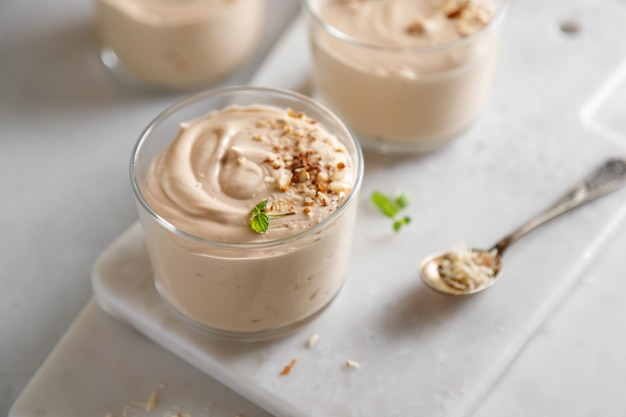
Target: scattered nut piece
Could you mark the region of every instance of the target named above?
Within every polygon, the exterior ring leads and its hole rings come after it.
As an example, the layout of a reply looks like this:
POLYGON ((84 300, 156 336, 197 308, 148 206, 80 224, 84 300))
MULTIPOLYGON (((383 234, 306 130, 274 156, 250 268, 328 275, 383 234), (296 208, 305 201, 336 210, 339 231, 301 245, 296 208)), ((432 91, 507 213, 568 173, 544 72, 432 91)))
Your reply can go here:
POLYGON ((288 365, 286 365, 279 375, 281 376, 285 376, 289 374, 291 371, 296 362, 296 360, 297 359, 293 358, 288 365))
POLYGON ((574 20, 566 20, 561 23, 560 28, 562 32, 569 34, 575 34, 580 31, 580 26, 578 22, 574 20))
POLYGON ((319 335, 316 333, 314 333, 308 338, 306 346, 309 348, 313 348, 317 343, 319 339, 319 335))
POLYGON ((347 360, 345 363, 345 365, 347 368, 356 369, 360 368, 360 364, 358 362, 351 360, 347 360))
POLYGON ((155 409, 157 404, 158 398, 158 393, 155 391, 153 391, 150 396, 148 401, 145 406, 146 411, 151 412, 155 409))

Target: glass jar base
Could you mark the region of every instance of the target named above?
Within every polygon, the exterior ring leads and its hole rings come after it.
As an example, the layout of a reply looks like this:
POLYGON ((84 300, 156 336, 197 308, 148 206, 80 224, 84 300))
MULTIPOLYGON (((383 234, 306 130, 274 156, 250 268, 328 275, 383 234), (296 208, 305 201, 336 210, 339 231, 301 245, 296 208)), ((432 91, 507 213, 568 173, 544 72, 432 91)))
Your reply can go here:
POLYGON ((439 137, 428 140, 423 139, 412 141, 391 141, 375 137, 369 137, 355 133, 358 139, 360 144, 365 151, 373 152, 388 155, 417 155, 435 152, 445 147, 458 139, 467 131, 472 127, 473 123, 469 126, 465 127, 458 131, 452 134, 448 134, 443 137, 439 137))
MULTIPOLYGON (((370 135, 364 134, 352 127, 353 134, 357 137, 359 143, 364 151, 386 155, 394 156, 407 155, 421 155, 435 152, 443 148, 456 140, 469 130, 476 124, 481 116, 480 113, 460 128, 433 135, 431 133, 430 138, 424 138, 424 133, 416 133, 415 138, 406 138, 403 140, 393 140, 385 138, 381 135, 370 135)), ((313 84, 311 97, 326 105, 338 114, 347 124, 351 126, 350 122, 346 117, 342 116, 342 112, 320 93, 313 84)))
POLYGON ((201 332, 210 336, 229 341, 250 342, 259 342, 272 340, 284 337, 294 333, 306 324, 312 321, 322 314, 333 302, 341 291, 341 287, 337 292, 329 301, 316 311, 302 319, 283 326, 263 330, 246 332, 242 331, 231 331, 222 329, 218 329, 207 326, 187 316, 174 306, 163 294, 158 284, 155 279, 155 286, 160 297, 169 308, 172 311, 187 324, 191 327, 201 332))
POLYGON ((357 135, 360 143, 364 150, 389 155, 425 154, 435 152, 451 142, 456 138, 452 137, 444 141, 440 140, 431 142, 412 143, 394 142, 365 138, 357 135))

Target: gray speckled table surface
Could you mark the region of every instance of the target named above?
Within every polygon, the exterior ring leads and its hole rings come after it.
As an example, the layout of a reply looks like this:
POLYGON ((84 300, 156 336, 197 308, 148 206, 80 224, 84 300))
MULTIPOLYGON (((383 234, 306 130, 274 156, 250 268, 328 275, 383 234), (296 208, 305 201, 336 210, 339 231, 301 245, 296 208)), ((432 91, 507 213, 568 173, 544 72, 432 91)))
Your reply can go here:
MULTIPOLYGON (((0 414, 15 417, 118 414, 143 415, 141 406, 131 402, 145 402, 151 391, 160 392, 160 412, 216 416, 267 416, 266 412, 101 311, 91 299, 90 272, 98 254, 136 220, 127 178, 128 154, 137 134, 152 117, 178 97, 139 94, 116 83, 99 63, 92 31, 91 3, 68 0, 31 3, 11 0, 0 4, 0 189, 4 196, 0 221, 0 414), (68 332, 45 363, 47 357, 66 331, 68 332)), ((506 215, 489 218, 489 227, 477 229, 464 217, 426 239, 421 235, 433 218, 420 219, 413 230, 384 250, 401 254, 416 239, 419 255, 461 240, 487 244, 543 206, 580 175, 606 156, 626 153, 623 65, 626 54, 626 3, 614 0, 540 1, 512 1, 504 32, 502 56, 493 100, 477 126, 444 151, 415 162, 367 155, 368 171, 377 174, 366 179, 366 191, 392 180, 394 173, 418 162, 421 176, 409 184, 425 205, 441 197, 427 185, 438 177, 447 186, 455 178, 442 175, 445 163, 455 161, 455 173, 483 186, 510 186, 490 202, 506 208, 506 215), (564 20, 576 20, 580 26, 578 34, 566 34, 558 28, 564 20)), ((625 199, 622 191, 527 239, 507 260, 510 269, 524 272, 528 256, 538 257, 544 270, 558 272, 546 303, 528 304, 541 310, 528 312, 535 320, 520 327, 519 349, 513 350, 477 397, 464 404, 452 387, 448 387, 450 411, 442 410, 440 415, 509 416, 565 415, 572 416, 623 416, 626 410, 620 395, 626 382, 624 310, 626 289, 623 252, 626 247, 625 199), (566 243, 573 252, 564 270, 545 251, 560 243, 562 234, 577 231, 566 243)), ((299 88, 307 84, 306 50, 291 68, 285 60, 302 53, 298 28, 291 29, 260 68, 240 75, 239 83, 254 73, 253 83, 299 88)), ((511 278, 497 287, 482 304, 496 307, 495 296, 529 295, 523 284, 525 276, 511 272, 511 278)), ((356 251, 366 250, 369 243, 379 244, 380 226, 362 235, 356 251)), ((469 214, 481 214, 485 207, 470 199, 466 208, 469 214)), ((276 30, 289 12, 284 9, 273 25, 276 30)), ((296 5, 288 0, 276 0, 276 7, 296 5)), ((512 301, 502 297, 503 310, 512 301)), ((410 265, 400 262, 397 273, 410 265)))

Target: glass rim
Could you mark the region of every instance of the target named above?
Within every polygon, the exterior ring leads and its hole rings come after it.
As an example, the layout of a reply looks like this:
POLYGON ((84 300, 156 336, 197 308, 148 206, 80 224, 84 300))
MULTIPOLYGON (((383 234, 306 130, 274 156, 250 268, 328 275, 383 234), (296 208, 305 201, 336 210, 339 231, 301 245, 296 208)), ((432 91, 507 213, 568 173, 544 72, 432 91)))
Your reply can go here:
MULTIPOLYGON (((129 172, 134 198, 159 225, 177 235, 204 245, 226 249, 266 249, 290 243, 316 233, 330 223, 336 218, 340 217, 355 200, 362 183, 364 174, 364 159, 361 147, 355 135, 349 126, 324 105, 309 97, 293 91, 277 88, 250 86, 231 86, 207 90, 192 94, 177 101, 158 114, 147 126, 142 132, 132 148, 129 172), (351 156, 356 166, 355 179, 351 190, 339 207, 318 223, 296 234, 282 238, 263 242, 249 242, 239 243, 218 241, 204 238, 185 231, 177 227, 155 211, 145 199, 138 182, 137 173, 138 157, 144 145, 157 125, 179 110, 191 104, 210 98, 247 92, 261 94, 276 95, 302 102, 307 105, 315 107, 326 117, 331 119, 343 128, 355 150, 355 154, 351 156)), ((259 105, 266 105, 260 101, 259 105)), ((325 127, 325 123, 320 123, 325 127)))
POLYGON ((383 46, 362 41, 347 34, 341 30, 323 20, 315 10, 311 4, 317 0, 301 0, 304 4, 309 16, 313 18, 317 24, 325 30, 329 34, 335 38, 349 43, 356 46, 382 52, 411 53, 423 52, 423 53, 444 51, 457 48, 465 45, 484 35, 499 24, 503 19, 508 7, 508 0, 497 0, 497 8, 496 12, 490 21, 479 30, 454 42, 439 45, 422 47, 405 47, 383 46))

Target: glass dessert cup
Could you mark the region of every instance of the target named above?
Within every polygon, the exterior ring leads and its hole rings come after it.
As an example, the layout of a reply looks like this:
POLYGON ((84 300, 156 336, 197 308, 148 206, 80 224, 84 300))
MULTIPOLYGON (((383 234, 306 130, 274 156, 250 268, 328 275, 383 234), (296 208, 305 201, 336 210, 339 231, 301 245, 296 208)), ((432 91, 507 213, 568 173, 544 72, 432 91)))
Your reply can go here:
POLYGON ((174 92, 195 90, 213 85, 234 73, 253 57, 260 40, 266 11, 266 0, 242 0, 235 2, 180 2, 169 0, 96 0, 95 20, 100 44, 100 57, 105 66, 120 80, 127 84, 148 89, 174 92))
POLYGON ((357 141, 343 122, 323 106, 311 99, 293 92, 258 87, 228 87, 195 94, 178 102, 158 116, 144 131, 133 150, 130 170, 132 186, 157 288, 163 300, 188 322, 211 334, 229 339, 251 341, 270 339, 286 334, 314 318, 328 306, 340 290, 347 274, 357 207, 357 197, 363 177, 363 157, 357 141), (258 105, 292 109, 314 119, 345 146, 354 170, 354 183, 351 190, 338 208, 320 222, 305 230, 284 238, 250 243, 227 243, 209 240, 179 229, 153 209, 145 197, 145 178, 152 160, 175 139, 181 123, 234 104, 239 106, 258 105))
POLYGON ((453 42, 434 46, 409 48, 373 45, 350 36, 325 21, 319 14, 320 5, 329 0, 305 0, 312 56, 312 79, 315 96, 339 115, 354 131, 365 149, 386 153, 421 153, 437 150, 472 126, 483 110, 490 89, 496 60, 499 31, 507 6, 507 0, 495 0, 495 11, 490 21, 476 32, 453 42))

